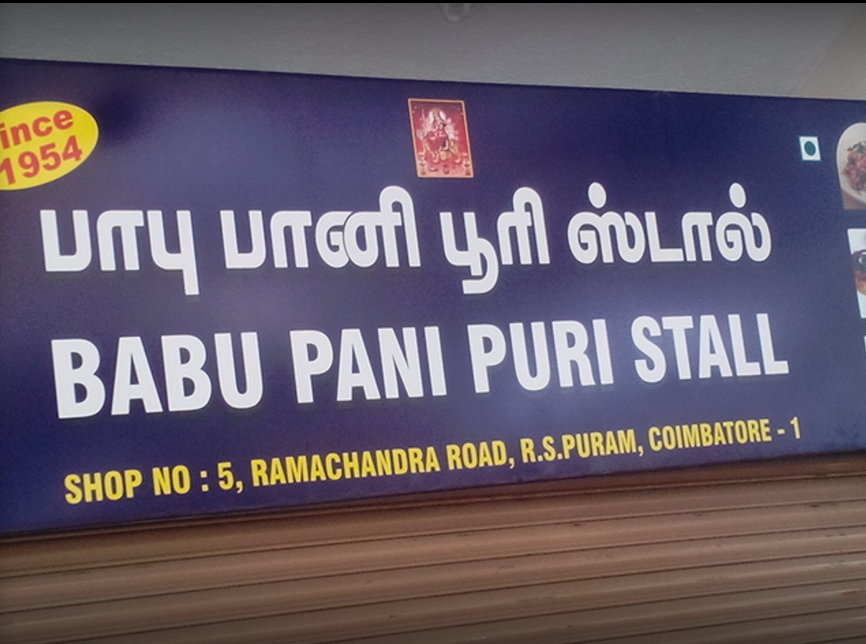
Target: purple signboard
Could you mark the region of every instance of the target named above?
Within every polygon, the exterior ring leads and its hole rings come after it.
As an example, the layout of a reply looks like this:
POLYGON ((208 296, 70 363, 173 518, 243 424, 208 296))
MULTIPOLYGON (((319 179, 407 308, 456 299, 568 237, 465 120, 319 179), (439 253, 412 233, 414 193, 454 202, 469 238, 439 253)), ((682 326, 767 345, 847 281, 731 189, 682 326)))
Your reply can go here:
POLYGON ((0 406, 0 533, 11 534, 244 511, 413 492, 864 449, 866 430, 866 103, 305 76, 263 73, 3 61, 0 65, 0 406))

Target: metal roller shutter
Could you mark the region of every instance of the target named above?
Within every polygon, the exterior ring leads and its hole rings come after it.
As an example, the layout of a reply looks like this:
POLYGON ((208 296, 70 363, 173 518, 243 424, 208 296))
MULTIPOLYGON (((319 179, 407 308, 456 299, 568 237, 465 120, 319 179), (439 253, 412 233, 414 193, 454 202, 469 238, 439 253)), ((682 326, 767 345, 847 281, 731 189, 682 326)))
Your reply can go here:
POLYGON ((11 540, 0 543, 0 639, 4 642, 70 642, 87 641, 187 643, 360 641, 383 644, 411 641, 439 644, 484 640, 494 642, 722 643, 735 642, 857 642, 866 640, 866 455, 622 476, 426 496, 257 517, 11 540))

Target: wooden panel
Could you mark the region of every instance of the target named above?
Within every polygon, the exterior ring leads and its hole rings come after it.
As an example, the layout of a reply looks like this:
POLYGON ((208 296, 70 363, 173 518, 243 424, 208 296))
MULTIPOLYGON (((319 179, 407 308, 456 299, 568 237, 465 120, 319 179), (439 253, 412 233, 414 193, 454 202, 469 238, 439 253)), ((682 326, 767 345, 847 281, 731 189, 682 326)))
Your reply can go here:
POLYGON ((484 639, 497 642, 718 642, 823 642, 866 639, 866 456, 728 467, 689 473, 648 474, 484 491, 484 495, 440 495, 311 510, 276 516, 8 540, 0 545, 0 641, 28 643, 89 641, 146 642, 332 642, 365 640, 371 644, 395 644, 409 639, 446 644, 484 639))

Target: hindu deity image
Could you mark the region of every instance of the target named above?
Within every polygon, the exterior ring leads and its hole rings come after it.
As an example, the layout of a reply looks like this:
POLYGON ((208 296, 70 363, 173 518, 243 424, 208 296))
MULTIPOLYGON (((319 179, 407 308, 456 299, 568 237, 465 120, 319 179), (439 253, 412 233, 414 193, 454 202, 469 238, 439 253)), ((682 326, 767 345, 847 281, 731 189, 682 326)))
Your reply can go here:
POLYGON ((473 168, 463 101, 443 100, 410 99, 409 104, 412 127, 417 173, 419 177, 456 178, 472 178, 473 168))

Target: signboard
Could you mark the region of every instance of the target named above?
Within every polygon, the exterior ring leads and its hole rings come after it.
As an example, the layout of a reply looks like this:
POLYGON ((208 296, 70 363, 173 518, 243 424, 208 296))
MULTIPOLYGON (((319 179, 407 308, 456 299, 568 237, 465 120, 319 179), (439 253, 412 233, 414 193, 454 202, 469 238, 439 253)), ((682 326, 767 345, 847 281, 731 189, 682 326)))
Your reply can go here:
POLYGON ((0 457, 0 528, 5 534, 261 509, 403 493, 864 449, 866 430, 866 103, 321 77, 260 73, 3 61, 0 91, 0 403, 3 415, 0 457))

